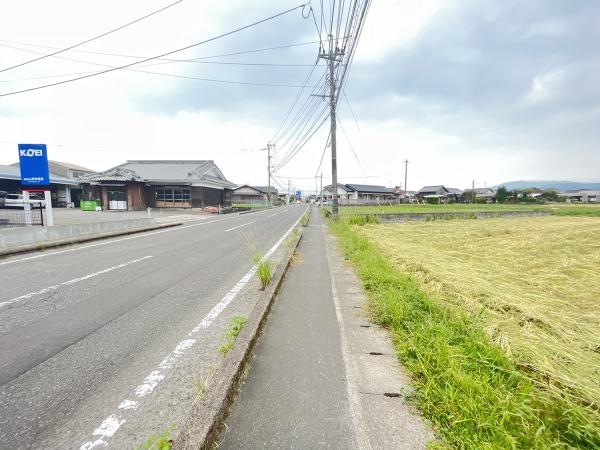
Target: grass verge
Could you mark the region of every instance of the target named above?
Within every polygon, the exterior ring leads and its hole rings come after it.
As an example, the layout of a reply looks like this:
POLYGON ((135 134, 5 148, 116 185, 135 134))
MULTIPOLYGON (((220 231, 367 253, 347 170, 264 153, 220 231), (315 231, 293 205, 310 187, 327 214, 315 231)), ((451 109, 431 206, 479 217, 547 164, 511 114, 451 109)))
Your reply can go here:
POLYGON ((367 292, 374 319, 392 332, 397 355, 406 368, 412 373, 416 390, 415 401, 422 412, 434 425, 434 430, 443 438, 444 444, 453 448, 483 449, 510 448, 600 448, 600 430, 597 420, 597 411, 572 402, 558 393, 545 391, 532 381, 531 375, 521 371, 501 349, 490 342, 480 317, 466 314, 443 306, 431 295, 426 293, 418 282, 406 273, 401 272, 365 237, 356 232, 352 226, 342 222, 330 222, 331 229, 336 234, 347 257, 353 264, 367 292))
POLYGON ((312 212, 309 208, 303 215, 300 222, 303 227, 306 227, 308 224, 310 220, 312 212))

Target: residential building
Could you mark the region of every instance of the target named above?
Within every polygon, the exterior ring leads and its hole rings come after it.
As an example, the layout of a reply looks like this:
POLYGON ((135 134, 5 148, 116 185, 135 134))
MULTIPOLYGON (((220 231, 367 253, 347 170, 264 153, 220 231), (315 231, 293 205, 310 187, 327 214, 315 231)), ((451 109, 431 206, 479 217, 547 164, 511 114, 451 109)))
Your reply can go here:
POLYGON ((436 185, 434 186, 424 186, 417 192, 416 196, 418 200, 427 201, 435 201, 439 203, 458 203, 463 201, 463 191, 455 188, 447 188, 442 185, 436 185))
POLYGON ((402 203, 413 203, 416 201, 416 197, 417 191, 407 190, 405 193, 404 189, 400 188, 401 187, 396 187, 394 190, 397 197, 402 203), (405 201, 405 197, 406 195, 406 199, 405 201))
POLYGON ((569 190, 558 194, 562 197, 565 197, 567 202, 574 203, 600 203, 600 190, 590 190, 585 189, 581 190, 569 190))
MULTIPOLYGON (((397 201, 396 189, 377 185, 349 184, 338 184, 338 202, 342 205, 367 204, 376 204, 385 203, 393 201, 397 201)), ((333 198, 333 189, 331 184, 323 188, 323 194, 325 201, 333 198)))
POLYGON ((209 160, 130 160, 125 163, 102 172, 80 177, 80 183, 84 189, 83 197, 87 200, 95 200, 101 202, 103 210, 142 210, 148 207, 157 208, 199 208, 223 206, 231 206, 232 192, 236 185, 228 181, 213 161, 209 160))
POLYGON ((482 188, 475 188, 474 190, 470 188, 463 191, 463 196, 466 201, 471 201, 472 192, 476 193, 475 194, 475 201, 482 199, 487 203, 494 203, 496 200, 496 193, 494 189, 489 187, 482 188))
POLYGON ((270 193, 272 201, 275 201, 278 197, 278 190, 272 186, 269 191, 268 187, 262 186, 241 185, 232 190, 232 204, 242 204, 265 203, 267 200, 268 193, 270 193))

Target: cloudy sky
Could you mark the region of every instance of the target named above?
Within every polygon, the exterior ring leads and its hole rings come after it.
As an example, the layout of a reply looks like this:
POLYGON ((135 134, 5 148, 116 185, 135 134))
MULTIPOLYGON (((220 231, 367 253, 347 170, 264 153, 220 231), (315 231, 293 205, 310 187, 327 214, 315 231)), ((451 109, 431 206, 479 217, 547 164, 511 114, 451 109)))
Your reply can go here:
MULTIPOLYGON (((533 0, 513 1, 459 0, 374 0, 339 105, 338 161, 340 182, 398 185, 404 181, 403 160, 409 159, 409 190, 436 183, 465 189, 473 179, 478 187, 518 179, 562 179, 600 182, 600 51, 600 5, 597 1, 533 0)), ((18 142, 47 143, 51 158, 103 170, 130 159, 213 159, 232 182, 266 185, 266 141, 278 137, 274 164, 278 166, 294 141, 292 131, 276 136, 286 115, 317 58, 319 36, 314 22, 297 11, 222 39, 168 56, 172 59, 205 58, 192 62, 156 61, 63 85, 0 98, 0 165, 16 162, 18 142), (222 54, 260 50, 226 57, 222 54)), ((177 49, 264 18, 297 5, 294 1, 248 1, 185 0, 157 15, 72 51, 10 70, 1 70, 102 33, 174 2, 167 0, 124 1, 23 0, 4 7, 0 19, 0 94, 21 90, 124 64, 177 49)), ((280 183, 314 190, 314 179, 328 135, 327 122, 290 162, 276 172, 280 183)), ((307 85, 317 86, 326 69, 322 60, 312 73, 307 85)), ((330 151, 327 147, 321 170, 326 184, 330 182, 330 151)), ((310 96, 310 87, 301 92, 299 106, 310 96)), ((313 1, 317 19, 321 2, 313 1)))

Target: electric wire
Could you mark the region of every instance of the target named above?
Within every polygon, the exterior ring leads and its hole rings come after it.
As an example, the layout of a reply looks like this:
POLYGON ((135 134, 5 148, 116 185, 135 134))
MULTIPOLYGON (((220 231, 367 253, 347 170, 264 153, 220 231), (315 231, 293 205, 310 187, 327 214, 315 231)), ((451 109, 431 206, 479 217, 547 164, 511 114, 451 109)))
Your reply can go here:
MULTIPOLYGON (((224 80, 201 77, 197 77, 159 72, 145 70, 133 68, 127 68, 123 70, 135 72, 162 76, 197 80, 211 82, 259 86, 288 87, 297 88, 302 85, 292 84, 269 83, 255 82, 248 82, 229 80, 224 80)), ((97 71, 88 71, 86 72, 82 72, 66 74, 59 74, 21 79, 4 80, 0 80, 0 83, 5 82, 26 81, 38 79, 52 78, 66 76, 73 76, 92 73, 97 71)), ((65 59, 65 60, 103 67, 113 68, 116 66, 94 62, 60 56, 55 56, 55 58, 65 59)), ((27 52, 40 53, 33 50, 19 49, 27 52)), ((147 67, 151 65, 142 65, 138 67, 147 67)))
POLYGON ((123 25, 78 43, 65 48, 60 49, 53 53, 29 60, 0 70, 0 73, 32 63, 58 54, 64 52, 101 38, 125 28, 166 10, 184 1, 182 0, 178 0, 170 4, 123 25))
POLYGON ((166 56, 205 44, 236 33, 274 19, 289 13, 303 7, 303 5, 299 5, 255 22, 215 36, 199 42, 174 50, 167 52, 135 62, 120 66, 118 66, 101 71, 57 82, 25 89, 0 94, 0 97, 4 97, 8 96, 41 89, 68 83, 88 78, 124 69, 152 60, 166 56))
MULTIPOLYGON (((165 61, 165 64, 179 62, 191 62, 203 60, 254 53, 308 45, 319 44, 321 41, 310 41, 301 43, 287 44, 270 47, 266 47, 257 49, 245 50, 227 53, 199 57, 187 59, 155 58, 156 61, 165 61)), ((146 59, 146 56, 132 55, 85 50, 78 49, 70 51, 75 52, 93 54, 107 56, 141 59, 146 59)), ((4 40, 0 39, 0 42, 7 44, 37 47, 51 49, 57 49, 58 47, 51 46, 40 44, 36 44, 4 40)), ((16 47, 10 47, 15 49, 24 50, 16 47)))

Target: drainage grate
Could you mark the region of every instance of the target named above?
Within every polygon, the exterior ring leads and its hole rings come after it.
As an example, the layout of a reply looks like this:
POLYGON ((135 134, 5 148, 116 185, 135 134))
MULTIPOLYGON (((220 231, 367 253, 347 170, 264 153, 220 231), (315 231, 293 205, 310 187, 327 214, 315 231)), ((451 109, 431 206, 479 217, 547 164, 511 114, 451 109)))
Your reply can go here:
POLYGON ((378 356, 380 355, 383 355, 383 353, 379 352, 371 352, 368 354, 378 356))
POLYGON ((365 328, 369 328, 372 326, 368 325, 360 325, 360 327, 365 328))

